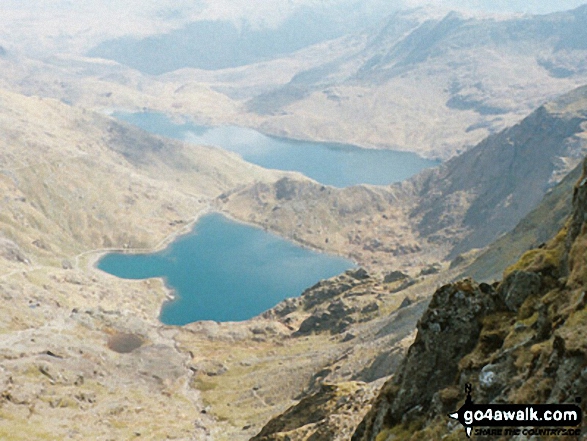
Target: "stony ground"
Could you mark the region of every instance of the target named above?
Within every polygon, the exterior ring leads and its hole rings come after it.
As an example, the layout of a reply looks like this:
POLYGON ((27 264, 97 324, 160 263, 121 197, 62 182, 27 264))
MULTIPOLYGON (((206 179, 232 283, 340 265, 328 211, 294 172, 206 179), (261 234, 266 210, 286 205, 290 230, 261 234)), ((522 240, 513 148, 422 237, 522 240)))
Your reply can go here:
POLYGON ((0 322, 0 432, 2 439, 247 439, 258 433, 266 422, 327 383, 378 381, 395 366, 412 337, 413 326, 436 282, 433 277, 399 275, 383 281, 382 274, 352 273, 315 286, 300 299, 287 301, 260 317, 241 323, 202 322, 180 328, 161 325, 157 319, 160 306, 169 295, 161 280, 123 281, 92 268, 97 258, 108 249, 142 251, 159 248, 190 227, 200 214, 214 207, 221 193, 257 182, 274 182, 287 175, 264 171, 216 149, 167 142, 87 111, 72 108, 56 101, 1 92, 0 124, 3 132, 0 181, 3 196, 0 217, 0 294, 4 300, 0 322))

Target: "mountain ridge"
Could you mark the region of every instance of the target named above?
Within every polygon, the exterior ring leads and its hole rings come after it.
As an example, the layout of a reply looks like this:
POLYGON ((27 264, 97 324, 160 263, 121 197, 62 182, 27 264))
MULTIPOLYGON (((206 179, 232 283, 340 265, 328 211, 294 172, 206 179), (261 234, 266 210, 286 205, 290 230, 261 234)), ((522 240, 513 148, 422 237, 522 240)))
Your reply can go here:
POLYGON ((265 131, 300 137, 304 132, 330 140, 335 132, 331 126, 328 131, 314 124, 324 115, 336 115, 336 128, 342 137, 362 145, 417 151, 424 156, 446 159, 515 123, 544 102, 555 98, 563 90, 570 90, 586 82, 587 74, 582 45, 572 44, 574 36, 568 29, 581 28, 585 20, 584 7, 575 10, 546 15, 500 19, 491 18, 463 17, 454 12, 439 19, 428 19, 406 13, 394 15, 389 21, 398 20, 390 40, 379 34, 369 35, 362 48, 356 49, 336 59, 297 74, 290 82, 267 93, 251 98, 247 104, 249 111, 260 116, 257 126, 265 131), (353 118, 356 123, 353 134, 344 123, 353 118), (424 115, 429 124, 414 126, 412 120, 422 121, 424 115), (357 123, 362 127, 359 133, 356 128, 357 123), (454 143, 457 132, 460 140, 454 143))
MULTIPOLYGON (((587 159, 582 166, 582 175, 574 186, 572 211, 561 231, 542 248, 527 251, 518 262, 507 270, 502 281, 493 285, 477 284, 469 279, 446 285, 436 291, 427 311, 418 324, 418 335, 396 376, 384 386, 372 409, 353 436, 353 440, 390 440, 400 436, 406 439, 445 439, 447 428, 446 415, 464 401, 459 391, 465 382, 471 382, 477 403, 554 403, 575 402, 575 397, 586 397, 587 384, 582 373, 585 357, 584 287, 585 215, 587 159), (432 373, 434 380, 422 382, 422 370, 432 373), (465 326, 461 320, 467 314, 474 314, 465 326), (437 357, 445 362, 440 370, 437 357), (440 346, 433 343, 440 338, 444 343, 440 346), (445 357, 455 351, 452 357, 445 357)), ((461 439, 459 424, 448 425, 449 439, 461 439)), ((586 404, 582 400, 581 405, 584 413, 586 404)), ((499 439, 515 439, 506 435, 499 439)))
POLYGON ((580 87, 550 104, 542 106, 516 125, 490 137, 462 154, 433 169, 427 170, 404 182, 386 187, 364 186, 336 189, 314 183, 285 178, 273 184, 253 184, 225 195, 217 201, 217 208, 243 220, 254 223, 303 243, 335 253, 346 253, 370 270, 387 265, 406 271, 414 267, 429 265, 444 260, 450 261, 459 255, 486 246, 510 230, 537 205, 550 188, 575 166, 587 151, 586 123, 587 116, 585 112, 587 87, 580 87))

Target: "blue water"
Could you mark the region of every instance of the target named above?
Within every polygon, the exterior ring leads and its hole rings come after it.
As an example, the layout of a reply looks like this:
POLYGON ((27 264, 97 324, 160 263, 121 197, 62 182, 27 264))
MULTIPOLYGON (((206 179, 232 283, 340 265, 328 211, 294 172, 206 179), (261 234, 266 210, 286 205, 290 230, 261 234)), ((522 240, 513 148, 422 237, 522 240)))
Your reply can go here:
POLYGON ((112 253, 103 257, 97 264, 99 269, 119 277, 129 279, 141 279, 153 277, 163 277, 169 287, 175 291, 175 300, 163 304, 160 319, 164 324, 181 325, 200 320, 231 321, 246 320, 272 307, 285 298, 297 296, 305 289, 322 279, 331 277, 353 267, 353 263, 346 259, 305 249, 260 229, 232 221, 219 214, 209 214, 199 220, 191 233, 178 238, 162 251, 150 254, 132 254, 112 253))
POLYGON ((245 160, 266 168, 299 172, 323 184, 338 187, 345 187, 360 184, 386 185, 404 180, 424 169, 438 165, 438 162, 425 159, 413 153, 388 150, 365 149, 351 145, 344 144, 300 141, 264 135, 254 130, 231 126, 208 127, 187 123, 178 124, 171 121, 164 114, 148 113, 115 113, 113 116, 155 134, 199 144, 217 146, 237 153, 245 160))

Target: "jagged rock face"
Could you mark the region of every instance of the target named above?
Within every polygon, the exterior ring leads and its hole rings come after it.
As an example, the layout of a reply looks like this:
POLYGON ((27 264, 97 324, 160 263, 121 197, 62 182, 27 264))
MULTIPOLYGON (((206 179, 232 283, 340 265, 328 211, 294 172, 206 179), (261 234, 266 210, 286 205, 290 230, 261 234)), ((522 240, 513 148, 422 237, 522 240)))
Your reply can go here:
POLYGON ((541 285, 541 276, 535 273, 524 271, 514 271, 501 283, 498 292, 509 309, 513 311, 517 311, 526 298, 539 292, 541 285))
POLYGON ((392 271, 384 276, 384 283, 390 283, 405 279, 409 277, 408 275, 400 271, 392 271))
POLYGON ((419 429, 410 433, 411 439, 439 439, 451 432, 462 430, 459 425, 449 426, 446 414, 457 408, 464 398, 462 390, 465 383, 472 383, 475 403, 555 403, 574 402, 576 397, 581 397, 583 410, 587 407, 587 324, 585 287, 587 280, 585 264, 587 255, 587 188, 585 174, 575 187, 572 212, 566 227, 544 247, 526 252, 518 262, 507 270, 503 281, 494 290, 492 286, 465 281, 439 289, 418 326, 418 335, 395 378, 386 384, 370 412, 355 432, 353 440, 392 440, 410 425, 417 425, 419 429), (457 286, 469 283, 471 300, 458 309, 455 302, 459 298, 468 299, 457 286))
POLYGON ((416 339, 408 353, 400 374, 393 382, 399 387, 394 404, 390 407, 392 420, 400 421, 403 415, 411 411, 418 413, 420 408, 425 408, 432 396, 430 384, 444 385, 453 382, 458 360, 473 348, 477 340, 481 327, 480 319, 495 309, 496 299, 493 291, 483 292, 475 283, 464 281, 442 287, 435 294, 427 310, 418 324, 418 333, 416 339), (434 349, 443 347, 442 353, 438 354, 434 349))
POLYGON ((438 242, 453 238, 453 247, 448 257, 450 259, 473 248, 482 248, 492 242, 502 234, 514 228, 520 219, 527 214, 540 202, 549 186, 558 181, 561 163, 577 164, 586 151, 586 146, 577 141, 575 134, 582 132, 587 116, 585 110, 585 99, 587 88, 579 88, 551 106, 542 106, 518 124, 498 134, 489 137, 470 150, 432 171, 427 178, 424 174, 413 179, 421 194, 421 201, 410 214, 417 220, 417 227, 421 235, 438 242), (565 99, 581 104, 583 110, 571 109, 561 110, 565 99))
POLYGON ((454 382, 459 360, 474 348, 482 328, 481 319, 495 310, 499 302, 495 292, 489 285, 480 286, 469 280, 446 285, 436 291, 428 308, 418 323, 418 333, 396 377, 384 386, 377 411, 370 415, 370 419, 360 428, 358 433, 368 438, 361 438, 356 435, 354 439, 370 439, 367 434, 377 434, 384 421, 388 424, 398 424, 407 417, 412 418, 426 413, 436 391, 431 385, 442 388, 454 382))
MULTIPOLYGON (((333 333, 341 333, 345 331, 351 323, 355 321, 350 315, 358 311, 341 299, 338 299, 327 306, 326 310, 312 315, 302 322, 297 332, 292 335, 297 336, 306 335, 313 332, 319 332, 324 330, 328 330, 333 333)), ((369 304, 363 310, 369 313, 369 304)), ((377 303, 374 303, 375 307, 374 310, 378 309, 377 303)))
POLYGON ((297 318, 303 317, 292 336, 297 337, 318 333, 328 332, 332 334, 340 334, 347 330, 350 325, 359 321, 363 321, 370 317, 379 310, 381 302, 371 289, 377 282, 362 267, 354 270, 349 270, 341 275, 331 279, 321 281, 304 291, 300 297, 285 300, 263 315, 267 317, 275 317, 288 326, 292 326, 297 318))
POLYGON ((583 173, 576 186, 575 187, 573 195, 573 209, 567 237, 567 249, 569 249, 581 231, 587 219, 587 162, 584 162, 583 167, 583 173))

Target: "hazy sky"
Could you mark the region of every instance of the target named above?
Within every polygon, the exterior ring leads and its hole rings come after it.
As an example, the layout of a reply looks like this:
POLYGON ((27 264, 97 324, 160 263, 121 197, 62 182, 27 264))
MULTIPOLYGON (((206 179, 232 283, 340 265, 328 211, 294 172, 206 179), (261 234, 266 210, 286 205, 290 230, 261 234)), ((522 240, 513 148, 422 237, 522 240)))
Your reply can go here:
POLYGON ((479 10, 491 12, 510 12, 533 13, 539 14, 571 9, 587 3, 587 0, 445 0, 434 2, 428 2, 421 0, 406 0, 405 3, 419 4, 429 3, 446 7, 460 9, 479 10))
POLYGON ((125 35, 145 36, 150 34, 169 32, 197 19, 218 19, 229 20, 238 24, 246 21, 254 25, 269 27, 275 27, 299 7, 314 8, 348 18, 349 14, 360 10, 359 21, 363 22, 367 14, 382 19, 395 8, 399 9, 409 7, 431 5, 435 8, 495 12, 545 13, 574 8, 587 2, 583 0, 445 0, 438 1, 418 0, 111 0, 0 0, 0 45, 41 56, 61 51, 83 53, 101 41, 125 35))

